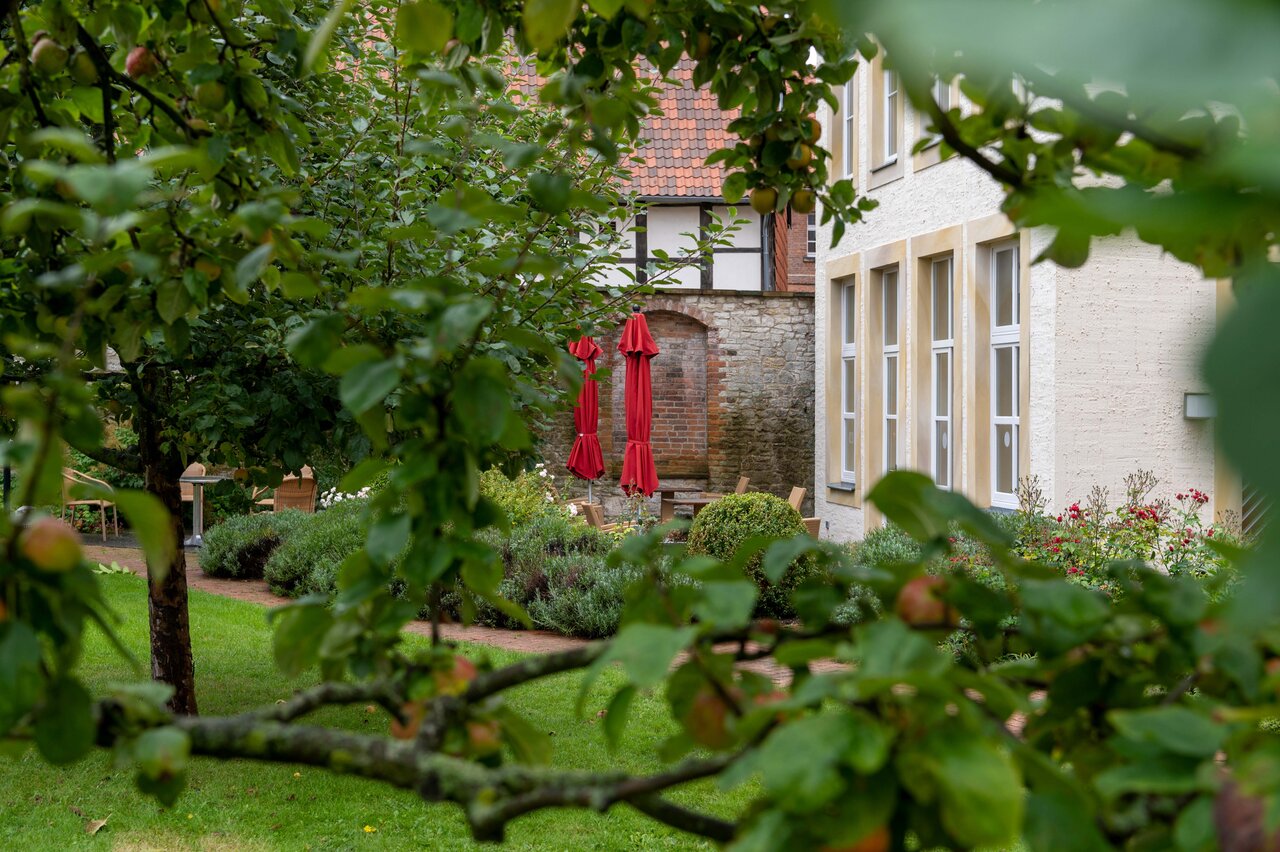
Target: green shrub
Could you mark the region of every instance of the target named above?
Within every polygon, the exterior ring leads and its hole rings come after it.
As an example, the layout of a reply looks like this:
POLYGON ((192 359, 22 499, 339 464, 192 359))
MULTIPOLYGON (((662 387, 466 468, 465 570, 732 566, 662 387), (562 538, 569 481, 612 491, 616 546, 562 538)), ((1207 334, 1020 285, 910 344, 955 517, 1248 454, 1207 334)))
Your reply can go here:
MULTIPOLYGON (((753 537, 765 535, 789 538, 807 532, 801 515, 785 501, 770 494, 756 492, 738 495, 729 495, 709 505, 697 515, 689 532, 688 548, 691 553, 708 555, 721 559, 729 559, 741 544, 753 537)), ((789 617, 795 613, 789 599, 791 592, 800 582, 816 573, 816 564, 811 556, 805 556, 793 563, 777 584, 770 583, 761 571, 762 553, 756 555, 746 566, 747 573, 760 589, 756 614, 778 617, 789 617)))
POLYGON ((548 513, 561 514, 553 486, 554 477, 547 472, 545 467, 540 466, 534 470, 524 472, 512 480, 496 468, 485 471, 481 474, 481 493, 500 506, 514 527, 519 527, 531 522, 536 518, 548 513))
POLYGON ((535 627, 571 636, 594 639, 612 636, 618 629, 628 587, 642 575, 642 570, 633 566, 609 566, 604 557, 578 556, 550 557, 545 564, 546 590, 526 605, 535 627))
POLYGON ((288 539, 271 554, 264 567, 264 576, 274 593, 291 597, 298 597, 315 592, 333 594, 338 569, 345 558, 363 546, 367 529, 364 513, 368 502, 364 500, 350 500, 313 515, 308 515, 288 539))
POLYGON ((201 569, 208 576, 242 579, 262 579, 265 565, 272 553, 311 517, 295 509, 279 513, 264 513, 231 517, 207 530, 200 556, 201 569))
MULTIPOLYGON (((563 566, 577 566, 577 573, 593 575, 605 570, 605 558, 614 544, 612 537, 563 512, 553 511, 537 515, 528 523, 515 527, 508 535, 492 529, 479 533, 480 539, 494 548, 503 562, 504 578, 500 586, 500 595, 528 609, 538 600, 557 593, 550 578, 553 573, 567 574, 574 573, 563 566)), ((513 628, 520 625, 504 613, 481 602, 476 616, 477 622, 488 626, 513 628)), ((443 601, 446 608, 457 616, 462 599, 451 593, 443 601)), ((561 630, 569 635, 599 635, 576 629, 561 630)), ((536 623, 539 628, 559 629, 536 623)))

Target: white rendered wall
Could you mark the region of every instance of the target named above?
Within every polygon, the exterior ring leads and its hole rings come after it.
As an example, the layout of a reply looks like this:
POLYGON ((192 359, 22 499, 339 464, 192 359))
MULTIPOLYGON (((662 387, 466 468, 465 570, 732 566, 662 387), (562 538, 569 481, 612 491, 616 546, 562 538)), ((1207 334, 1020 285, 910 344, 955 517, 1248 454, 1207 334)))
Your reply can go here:
MULTIPOLYGON (((1094 483, 1109 488, 1113 506, 1121 494, 1124 475, 1140 468, 1152 470, 1163 482, 1159 497, 1193 486, 1208 491, 1215 485, 1211 421, 1187 421, 1182 417, 1183 392, 1204 390, 1196 366, 1215 324, 1216 284, 1203 280, 1195 268, 1166 257, 1130 235, 1095 242, 1089 263, 1075 271, 1044 263, 1031 267, 1027 286, 1030 302, 1029 357, 1030 404, 1022 419, 1022 439, 1029 442, 1029 469, 1021 472, 1037 476, 1054 509, 1086 496, 1094 483)), ((844 541, 863 537, 864 509, 838 503, 846 497, 825 487, 833 479, 828 457, 828 370, 839 364, 830 354, 830 317, 833 288, 828 266, 899 241, 905 241, 901 294, 911 293, 917 285, 914 240, 956 225, 961 229, 955 264, 959 294, 961 270, 972 269, 974 223, 998 213, 1004 191, 978 168, 957 158, 915 172, 908 152, 901 178, 869 191, 868 74, 861 82, 857 128, 857 190, 880 202, 861 223, 850 226, 838 247, 830 249, 830 226, 819 227, 816 297, 815 512, 823 521, 822 537, 844 541)), ((955 354, 962 369, 972 368, 975 331, 967 299, 955 354)), ((914 446, 915 381, 908 380, 900 389, 906 400, 906 416, 899 420, 900 446, 914 446)), ((974 439, 971 395, 962 392, 957 401, 957 450, 974 439)), ((861 387, 878 364, 875 353, 861 347, 858 365, 861 387)), ((957 480, 964 491, 975 481, 969 453, 961 451, 957 480)), ((1049 231, 1032 230, 1027 260, 1033 259, 1049 244, 1049 231)), ((916 139, 918 118, 907 110, 903 139, 916 139)), ((915 346, 902 346, 908 376, 916 375, 915 346)), ((915 340, 914 313, 906 312, 906 340, 915 340)), ((866 472, 869 449, 861 440, 861 470, 866 472)), ((858 268, 858 284, 867 285, 865 259, 858 268)), ((867 340, 867 317, 860 317, 860 340, 867 340)), ((874 484, 863 474, 858 490, 874 484)), ((824 108, 823 123, 829 128, 832 115, 824 108)), ((865 427, 867 412, 862 411, 859 427, 865 427)))
POLYGON ((1197 369, 1216 322, 1216 282, 1204 280, 1197 268, 1173 259, 1129 234, 1095 243, 1088 264, 1077 270, 1059 270, 1054 367, 1057 389, 1055 466, 1051 491, 1056 507, 1085 497, 1094 484, 1108 488, 1113 507, 1123 493, 1123 477, 1140 468, 1152 471, 1162 481, 1155 496, 1167 498, 1192 486, 1211 493, 1215 484, 1212 420, 1185 420, 1183 393, 1206 390, 1197 369))

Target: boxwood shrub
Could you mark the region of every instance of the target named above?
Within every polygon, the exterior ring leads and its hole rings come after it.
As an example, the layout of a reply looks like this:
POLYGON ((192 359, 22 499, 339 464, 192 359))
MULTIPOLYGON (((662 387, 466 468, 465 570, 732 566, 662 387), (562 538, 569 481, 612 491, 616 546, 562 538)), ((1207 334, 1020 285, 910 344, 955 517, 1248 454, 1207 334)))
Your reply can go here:
MULTIPOLYGON (((754 492, 738 495, 729 495, 707 506, 697 515, 689 531, 688 548, 692 554, 705 554, 721 559, 729 559, 741 544, 753 537, 767 535, 789 538, 807 532, 801 516, 787 501, 767 493, 754 492)), ((763 556, 760 552, 746 566, 747 573, 760 589, 756 614, 777 617, 791 617, 794 613, 789 594, 801 581, 817 573, 816 561, 810 556, 804 556, 794 562, 776 585, 765 577, 761 568, 763 556)))
POLYGON ((311 517, 295 509, 281 512, 234 516, 206 530, 200 558, 201 569, 208 576, 242 579, 262 579, 264 567, 272 553, 311 517))

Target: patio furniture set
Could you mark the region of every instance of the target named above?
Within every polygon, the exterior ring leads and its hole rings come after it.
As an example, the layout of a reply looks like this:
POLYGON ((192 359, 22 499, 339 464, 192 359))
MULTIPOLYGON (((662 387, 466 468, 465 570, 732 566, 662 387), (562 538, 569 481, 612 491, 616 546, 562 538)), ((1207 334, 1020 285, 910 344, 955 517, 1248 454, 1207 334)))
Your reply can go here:
MULTIPOLYGON (((71 468, 64 468, 60 517, 65 517, 69 510, 73 517, 76 507, 96 509, 100 516, 100 530, 103 543, 107 540, 107 510, 111 513, 113 534, 119 537, 118 510, 110 496, 114 490, 109 483, 71 468), (98 496, 85 496, 82 492, 87 490, 98 496)), ((254 510, 279 511, 293 509, 310 513, 315 511, 318 488, 312 469, 304 465, 300 475, 287 474, 277 488, 255 487, 251 495, 254 510)), ((179 480, 182 503, 192 503, 192 535, 183 542, 186 547, 200 547, 203 543, 204 487, 229 478, 227 474, 209 474, 204 464, 194 463, 186 468, 179 480)))

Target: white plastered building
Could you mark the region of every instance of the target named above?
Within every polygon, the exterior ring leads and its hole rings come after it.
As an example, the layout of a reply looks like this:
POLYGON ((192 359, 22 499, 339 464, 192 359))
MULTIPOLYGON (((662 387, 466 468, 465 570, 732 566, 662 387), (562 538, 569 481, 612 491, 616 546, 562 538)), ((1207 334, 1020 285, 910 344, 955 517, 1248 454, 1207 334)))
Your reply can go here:
MULTIPOLYGON (((877 59, 862 66, 849 86, 837 92, 842 109, 824 114, 824 144, 834 154, 834 175, 847 177, 879 203, 831 249, 829 225, 817 236, 815 508, 825 538, 855 540, 884 520, 864 496, 889 469, 914 469, 931 475, 939 485, 961 491, 982 508, 1016 509, 1018 480, 1034 476, 1053 510, 1086 498, 1093 485, 1105 486, 1116 506, 1127 474, 1149 469, 1162 481, 1156 497, 1195 487, 1210 493, 1212 513, 1241 512, 1242 488, 1214 448, 1214 419, 1202 415, 1204 385, 1197 368, 1220 312, 1229 304, 1229 288, 1129 235, 1095 241, 1088 262, 1078 270, 1032 262, 1052 238, 1048 230, 1019 231, 999 212, 1004 193, 994 180, 959 156, 941 161, 937 146, 911 153, 928 122, 911 110, 893 75, 877 59)), ((959 104, 958 86, 939 87, 937 98, 959 104)))

